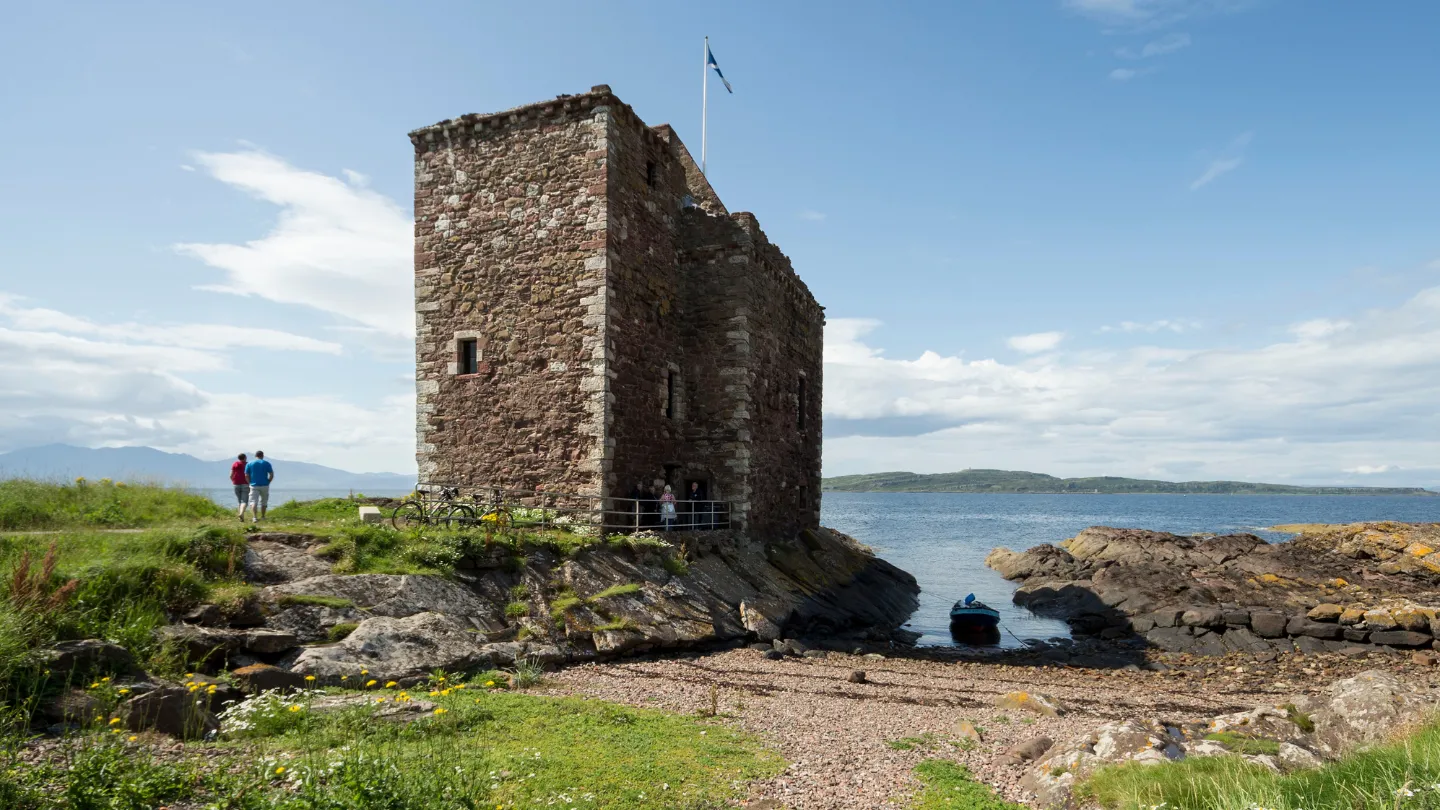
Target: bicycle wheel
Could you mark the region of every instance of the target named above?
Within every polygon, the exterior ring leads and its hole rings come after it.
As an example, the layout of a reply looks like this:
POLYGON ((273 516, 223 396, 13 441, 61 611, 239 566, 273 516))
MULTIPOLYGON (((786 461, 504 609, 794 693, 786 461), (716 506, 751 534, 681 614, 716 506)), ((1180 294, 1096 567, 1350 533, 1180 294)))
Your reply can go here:
POLYGON ((422 503, 414 501, 407 501, 396 508, 391 519, 392 524, 396 529, 403 530, 422 525, 428 522, 428 516, 422 503))
POLYGON ((475 521, 475 511, 470 507, 463 504, 454 504, 440 510, 438 518, 447 527, 459 527, 471 524, 475 521))

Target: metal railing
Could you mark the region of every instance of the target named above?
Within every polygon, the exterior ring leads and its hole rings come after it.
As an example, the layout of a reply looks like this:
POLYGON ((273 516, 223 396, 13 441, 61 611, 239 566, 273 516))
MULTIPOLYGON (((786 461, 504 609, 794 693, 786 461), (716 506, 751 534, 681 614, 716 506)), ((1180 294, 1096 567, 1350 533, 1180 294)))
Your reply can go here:
POLYGON ((459 526, 478 526, 490 530, 507 531, 514 528, 561 529, 576 531, 600 531, 606 534, 645 531, 704 531, 729 529, 732 525, 732 505, 729 501, 675 499, 672 512, 660 498, 612 497, 538 489, 524 490, 430 482, 417 484, 416 494, 400 504, 391 517, 396 526, 424 523, 459 526))

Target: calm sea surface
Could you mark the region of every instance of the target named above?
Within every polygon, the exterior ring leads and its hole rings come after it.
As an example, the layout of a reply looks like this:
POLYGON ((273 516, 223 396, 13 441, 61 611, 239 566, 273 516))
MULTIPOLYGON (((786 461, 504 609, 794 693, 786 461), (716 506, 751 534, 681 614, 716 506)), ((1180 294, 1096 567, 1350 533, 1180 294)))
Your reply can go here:
POLYGON ((912 617, 910 629, 923 633, 922 644, 949 644, 948 612, 953 603, 970 592, 1002 613, 1002 646, 1019 646, 1019 639, 1069 635, 1063 622, 1040 618, 1010 603, 1015 586, 984 566, 983 559, 998 545, 1020 551, 1041 543, 1056 543, 1094 525, 1167 531, 1179 534, 1250 532, 1272 541, 1287 537, 1265 527, 1288 523, 1340 523, 1386 519, 1416 522, 1440 522, 1440 497, 1365 496, 1092 495, 1059 495, 825 492, 823 496, 822 522, 873 547, 883 558, 914 575, 922 588, 919 611, 912 617))

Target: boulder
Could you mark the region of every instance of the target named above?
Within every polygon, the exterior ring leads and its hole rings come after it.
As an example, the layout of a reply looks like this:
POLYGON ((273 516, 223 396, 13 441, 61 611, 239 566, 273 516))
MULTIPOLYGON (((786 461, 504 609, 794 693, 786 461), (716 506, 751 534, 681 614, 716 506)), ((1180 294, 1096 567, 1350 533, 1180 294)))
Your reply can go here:
POLYGON ((1041 758, 1028 767, 1018 784, 1035 795, 1034 805, 1040 807, 1068 806, 1073 786, 1100 766, 1128 761, 1154 763, 1180 758, 1184 755, 1168 734, 1163 734, 1134 721, 1119 721, 1105 724, 1077 743, 1052 748, 1041 758))
POLYGON ((462 583, 439 576, 363 574, 350 576, 334 575, 318 576, 268 587, 261 593, 264 601, 278 603, 286 596, 311 595, 345 599, 374 616, 401 618, 424 613, 441 614, 487 632, 507 626, 503 613, 504 605, 485 598, 474 589, 462 583))
POLYGON ((1278 612, 1262 611, 1251 611, 1251 629, 1258 636, 1269 639, 1279 638, 1285 635, 1287 624, 1289 620, 1286 615, 1278 612))
POLYGON ((1371 644, 1399 647, 1414 648, 1429 646, 1433 638, 1427 633, 1405 630, 1388 630, 1369 633, 1369 640, 1371 644))
POLYGON ((1289 742, 1281 742, 1276 758, 1282 771, 1290 771, 1317 768, 1324 764, 1322 759, 1306 748, 1289 742))
POLYGON ((275 690, 286 691, 304 689, 308 683, 304 675, 267 664, 256 664, 232 670, 232 675, 244 691, 251 693, 275 690))
POLYGON ((1430 633, 1430 618, 1421 611, 1413 607, 1390 611, 1399 629, 1423 633, 1430 633))
POLYGON ((493 662, 472 634, 453 620, 436 613, 423 613, 403 618, 376 617, 364 621, 343 641, 337 644, 305 649, 290 668, 293 672, 327 678, 354 677, 363 669, 368 669, 372 679, 383 681, 419 676, 437 669, 458 672, 493 666, 493 662))
POLYGON ((1011 746, 1004 751, 1002 755, 1017 762, 1025 762, 1037 760, 1052 748, 1054 744, 1053 740, 1046 736, 1037 736, 1011 746))
POLYGON ((115 673, 138 672, 133 656, 126 648, 114 643, 98 639, 85 639, 61 642, 51 646, 42 653, 43 664, 54 673, 66 674, 96 672, 115 673))
POLYGON ((1307 713, 1314 725, 1313 749, 1332 759, 1358 745, 1383 740, 1398 729, 1422 719, 1435 709, 1435 699, 1384 670, 1368 670, 1355 676, 1334 682, 1322 694, 1301 696, 1294 701, 1298 710, 1307 713))
POLYGON ((1286 633, 1291 636, 1302 636, 1320 639, 1333 640, 1341 638, 1344 630, 1337 624, 1313 621, 1303 616, 1295 616, 1286 624, 1286 633))
POLYGON ((970 743, 978 745, 984 742, 982 734, 979 730, 971 721, 962 719, 955 724, 953 735, 957 740, 968 740, 970 743))
POLYGON ((995 706, 1004 709, 1021 710, 1044 716, 1057 717, 1065 714, 1066 710, 1062 703, 1056 698, 1035 692, 1023 691, 1015 691, 1000 696, 996 699, 995 706))
POLYGON ((1342 625, 1349 626, 1356 625, 1364 621, 1365 609, 1356 607, 1347 607, 1341 614, 1337 621, 1342 625))
POLYGON ((1317 622, 1337 622, 1345 610, 1339 605, 1328 603, 1323 603, 1313 608, 1308 612, 1307 617, 1311 620, 1317 622))
POLYGON ((1208 732, 1237 732, 1245 735, 1280 741, 1287 741, 1301 738, 1305 733, 1290 717, 1284 710, 1271 707, 1260 707, 1249 711, 1233 713, 1212 718, 1208 724, 1208 732))
POLYGON ((267 627, 292 634, 299 642, 308 644, 329 641, 331 630, 338 624, 357 624, 370 616, 366 612, 353 608, 336 608, 314 605, 294 605, 281 608, 266 621, 267 627))
POLYGON ((1392 630, 1397 628, 1398 624, 1388 609, 1378 608, 1366 611, 1363 615, 1365 624, 1370 630, 1392 630))
POLYGON ((285 542, 281 542, 279 538, 293 536, 276 534, 263 535, 277 539, 265 540, 250 539, 243 561, 243 569, 246 580, 253 583, 271 585, 330 574, 332 569, 331 564, 285 542))
POLYGON ((739 606, 739 611, 742 624, 746 630, 754 634, 760 641, 769 642, 781 637, 782 633, 781 624, 771 619, 761 610, 747 602, 742 601, 739 606))
POLYGON ((1193 635, 1190 628, 1182 627, 1158 627, 1144 634, 1145 639, 1150 643, 1159 648, 1168 652, 1178 652, 1188 649, 1193 642, 1193 635))
POLYGON ((183 686, 167 685, 133 697, 124 704, 121 713, 124 717, 127 728, 133 731, 152 730, 182 739, 197 739, 219 732, 219 720, 207 706, 208 698, 202 691, 194 692, 183 686))
POLYGON ((1206 608, 1192 608, 1182 612, 1181 623, 1187 626, 1209 628, 1222 628, 1226 625, 1225 614, 1218 609, 1206 608))

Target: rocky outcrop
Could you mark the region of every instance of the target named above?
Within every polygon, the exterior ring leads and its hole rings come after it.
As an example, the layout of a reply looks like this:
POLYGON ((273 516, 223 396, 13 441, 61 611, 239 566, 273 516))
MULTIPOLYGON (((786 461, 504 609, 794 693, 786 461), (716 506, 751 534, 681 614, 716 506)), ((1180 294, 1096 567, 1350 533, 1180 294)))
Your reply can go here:
POLYGON ((259 597, 270 613, 268 624, 306 643, 326 642, 335 626, 346 622, 359 626, 338 645, 308 648, 289 660, 295 670, 326 677, 364 667, 397 678, 415 669, 454 668, 471 659, 504 666, 523 658, 549 665, 654 650, 791 637, 847 638, 846 650, 859 641, 883 642, 918 607, 916 580, 841 533, 822 530, 804 533, 791 542, 757 542, 739 534, 716 532, 684 536, 691 541, 688 556, 656 536, 641 537, 633 544, 597 544, 566 557, 546 548, 531 549, 524 558, 481 550, 452 576, 326 574, 296 579, 265 588, 259 597), (411 646, 382 643, 382 636, 399 628, 412 635, 411 646), (381 620, 442 616, 444 624, 426 618, 422 630, 381 620))
POLYGON ((462 671, 480 668, 491 663, 482 652, 474 634, 450 618, 434 613, 421 613, 405 618, 378 617, 365 621, 343 641, 338 644, 308 648, 300 653, 290 668, 293 673, 315 676, 328 682, 339 682, 343 676, 361 686, 366 680, 397 681, 423 676, 435 670, 462 671))
POLYGON ((1156 763, 1208 756, 1237 756, 1280 772, 1316 767, 1370 743, 1382 741, 1429 717, 1438 708, 1435 696, 1407 686, 1392 674, 1378 669, 1332 683, 1321 695, 1296 697, 1285 703, 1217 716, 1205 722, 1177 726, 1157 718, 1114 721, 1054 746, 1035 747, 1043 752, 1029 766, 1021 752, 1002 754, 1008 764, 1026 767, 1019 780, 1022 787, 1032 794, 1034 806, 1043 808, 1075 806, 1071 789, 1101 766, 1127 762, 1156 763))
POLYGON ((1022 583, 1013 600, 1038 614, 1067 620, 1076 633, 1120 639, 1139 634, 1153 647, 1215 656, 1238 651, 1345 651, 1364 644, 1413 649, 1433 646, 1440 623, 1433 605, 1440 602, 1440 524, 1373 523, 1338 527, 1312 527, 1289 542, 1270 544, 1251 534, 1189 537, 1142 530, 1093 527, 1056 546, 1046 544, 1023 552, 996 548, 985 562, 1005 577, 1022 583))

